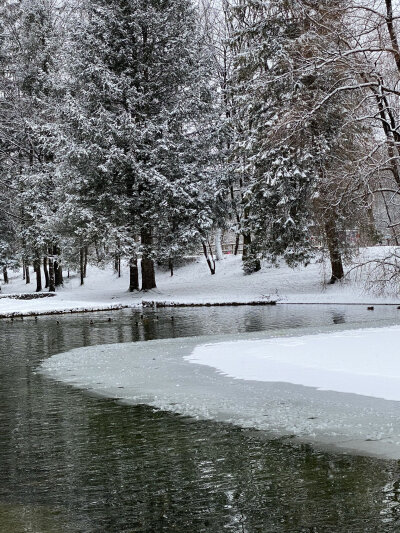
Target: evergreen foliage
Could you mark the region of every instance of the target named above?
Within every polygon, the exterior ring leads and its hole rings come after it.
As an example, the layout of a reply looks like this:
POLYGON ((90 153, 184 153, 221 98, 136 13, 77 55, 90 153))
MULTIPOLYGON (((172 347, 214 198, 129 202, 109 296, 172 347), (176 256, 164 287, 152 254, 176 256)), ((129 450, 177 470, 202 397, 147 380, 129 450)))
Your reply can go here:
POLYGON ((374 209, 378 193, 383 197, 389 229, 398 245, 396 206, 393 200, 400 192, 398 110, 400 59, 396 16, 391 0, 372 12, 361 2, 357 8, 346 0, 237 0, 216 5, 206 0, 195 6, 190 0, 89 0, 60 3, 49 0, 0 0, 0 268, 24 267, 25 274, 34 266, 38 291, 42 289, 41 268, 51 291, 63 281, 63 266, 79 269, 83 284, 88 260, 104 264, 113 261, 119 275, 122 257, 130 268, 129 290, 155 288, 154 261, 172 267, 185 255, 204 251, 212 274, 215 270, 211 241, 229 228, 236 233, 236 252, 243 241, 243 266, 246 274, 260 270, 262 259, 277 265, 281 259, 291 266, 308 263, 316 252, 316 243, 330 255, 333 283, 344 276, 343 260, 350 251, 345 232, 358 229, 372 241, 376 236, 374 209), (138 281, 140 259, 142 282, 138 281))
MULTIPOLYGON (((193 7, 186 1, 154 2, 96 1, 85 2, 78 20, 74 21, 65 63, 67 67, 65 76, 68 80, 63 108, 61 153, 64 164, 63 174, 68 175, 71 186, 69 199, 73 209, 83 209, 88 219, 81 222, 89 232, 89 220, 95 219, 100 239, 107 233, 114 235, 116 241, 123 245, 124 254, 134 258, 139 254, 151 261, 159 256, 171 258, 192 246, 198 236, 208 231, 212 224, 213 204, 209 183, 215 173, 211 149, 213 120, 212 86, 207 75, 207 61, 197 35, 193 7)), ((81 238, 90 243, 87 235, 81 238)))
MULTIPOLYGON (((356 104, 352 94, 340 93, 330 98, 327 105, 318 106, 340 82, 352 74, 337 66, 317 69, 309 66, 309 57, 317 57, 322 47, 335 51, 335 43, 327 29, 340 23, 335 12, 332 20, 328 16, 323 2, 312 6, 295 0, 287 2, 238 2, 232 10, 234 32, 232 38, 231 47, 235 55, 233 78, 235 114, 232 121, 236 134, 233 156, 243 184, 243 207, 242 234, 251 236, 244 262, 245 272, 256 270, 258 257, 264 256, 274 263, 281 257, 291 266, 308 263, 313 254, 311 234, 323 207, 326 218, 336 223, 341 206, 334 206, 328 191, 338 189, 347 175, 340 155, 345 153, 353 161, 359 157, 357 151, 351 152, 350 146, 358 143, 354 139, 362 129, 355 121, 349 121, 356 104), (325 200, 322 208, 322 196, 325 200)), ((365 139, 369 133, 364 130, 365 139)))

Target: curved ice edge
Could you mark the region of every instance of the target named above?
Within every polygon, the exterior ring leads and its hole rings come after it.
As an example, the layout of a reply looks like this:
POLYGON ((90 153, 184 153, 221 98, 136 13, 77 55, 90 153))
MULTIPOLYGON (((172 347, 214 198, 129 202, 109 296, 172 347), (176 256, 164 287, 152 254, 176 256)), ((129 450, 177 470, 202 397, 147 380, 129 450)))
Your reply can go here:
MULTIPOLYGON (((128 404, 146 404, 155 408, 197 418, 231 423, 242 427, 259 429, 275 436, 291 434, 301 441, 361 454, 373 455, 396 459, 400 458, 400 406, 398 402, 346 392, 336 392, 280 381, 275 382, 243 379, 238 376, 229 376, 203 362, 195 365, 192 360, 206 346, 228 345, 229 349, 243 341, 243 334, 232 337, 227 336, 171 339, 81 348, 53 356, 41 364, 40 371, 50 377, 97 395, 115 399, 128 404)), ((329 334, 329 340, 335 338, 372 338, 377 332, 380 342, 389 331, 389 336, 400 335, 400 327, 396 327, 345 331, 329 334)), ((277 342, 286 342, 288 338, 271 339, 270 333, 246 335, 246 342, 262 342, 269 346, 277 342)), ((300 338, 302 343, 307 340, 313 342, 327 333, 300 338)), ((291 336, 290 341, 295 346, 294 340, 291 336)))

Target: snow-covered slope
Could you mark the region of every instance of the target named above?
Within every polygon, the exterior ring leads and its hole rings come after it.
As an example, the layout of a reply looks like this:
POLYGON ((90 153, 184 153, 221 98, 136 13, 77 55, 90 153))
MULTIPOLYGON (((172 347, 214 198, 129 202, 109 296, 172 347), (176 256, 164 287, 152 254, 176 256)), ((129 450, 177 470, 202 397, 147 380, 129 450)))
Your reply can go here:
MULTIPOLYGON (((123 269, 122 277, 118 278, 110 268, 103 270, 93 266, 88 269, 88 275, 82 288, 79 284, 79 279, 77 275, 65 280, 65 286, 58 291, 55 298, 25 301, 0 299, 0 315, 13 312, 43 312, 79 309, 99 309, 114 306, 130 306, 141 305, 142 300, 149 301, 187 303, 246 302, 272 299, 282 303, 398 303, 400 299, 395 296, 373 296, 365 291, 362 280, 352 279, 332 286, 324 284, 324 280, 329 279, 329 272, 325 271, 323 263, 313 263, 306 268, 302 267, 291 269, 284 265, 279 268, 264 266, 261 271, 251 275, 243 275, 241 258, 227 255, 222 261, 217 262, 216 274, 211 276, 203 257, 194 262, 175 270, 175 274, 172 278, 168 272, 157 272, 157 289, 146 292, 129 293, 127 289, 129 281, 127 268, 123 269)), ((34 291, 35 285, 33 278, 29 286, 25 284, 20 275, 12 275, 10 285, 2 285, 2 294, 34 291)), ((369 256, 387 252, 384 248, 376 248, 365 251, 369 256)))

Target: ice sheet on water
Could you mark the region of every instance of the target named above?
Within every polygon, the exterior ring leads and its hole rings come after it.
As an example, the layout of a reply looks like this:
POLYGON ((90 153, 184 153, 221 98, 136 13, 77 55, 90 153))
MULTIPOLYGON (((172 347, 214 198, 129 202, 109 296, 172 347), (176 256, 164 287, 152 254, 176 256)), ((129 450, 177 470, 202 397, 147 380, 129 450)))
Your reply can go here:
POLYGON ((331 379, 337 371, 337 364, 332 358, 337 355, 346 365, 347 377, 341 381, 350 385, 360 379, 381 379, 380 388, 389 377, 400 385, 400 373, 393 362, 393 372, 382 370, 396 355, 375 361, 375 370, 379 370, 379 376, 371 377, 366 369, 365 355, 357 352, 354 360, 346 363, 347 358, 362 346, 384 346, 385 341, 392 345, 400 340, 400 327, 274 339, 270 339, 268 333, 231 336, 228 343, 226 336, 160 340, 82 348, 53 356, 42 364, 42 372, 53 378, 107 397, 116 398, 131 404, 145 403, 160 409, 198 418, 205 418, 263 430, 274 436, 294 435, 301 440, 400 459, 400 402, 349 393, 355 388, 342 392, 320 390, 316 387, 333 388, 317 378, 331 379), (339 354, 335 348, 335 342, 340 344, 339 354), (346 352, 342 347, 347 343, 350 348, 346 352), (310 382, 302 383, 311 377, 310 382))
POLYGON ((191 362, 212 366, 226 375, 240 379, 264 381, 285 382, 341 392, 360 394, 389 400, 400 401, 400 357, 397 357, 396 350, 400 340, 400 327, 364 329, 287 338, 277 338, 257 340, 247 340, 198 345, 186 359, 191 362))

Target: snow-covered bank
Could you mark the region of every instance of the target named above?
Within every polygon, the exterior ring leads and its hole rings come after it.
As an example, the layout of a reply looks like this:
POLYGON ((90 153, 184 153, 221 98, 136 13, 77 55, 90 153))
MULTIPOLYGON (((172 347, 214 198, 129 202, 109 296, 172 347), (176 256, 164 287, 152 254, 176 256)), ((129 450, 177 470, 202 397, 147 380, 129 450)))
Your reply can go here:
POLYGON ((267 333, 236 335, 228 339, 226 336, 173 339, 82 348, 53 356, 42 364, 41 371, 53 378, 86 390, 131 404, 145 403, 157 408, 193 417, 211 419, 266 431, 269 436, 286 436, 302 441, 356 452, 400 459, 400 367, 395 350, 400 341, 400 326, 380 329, 356 330, 338 333, 270 339, 267 333))
POLYGON ((117 304, 108 304, 97 306, 93 305, 87 306, 79 306, 75 307, 71 305, 66 306, 61 304, 61 308, 54 308, 54 306, 47 308, 47 307, 28 309, 24 306, 19 310, 15 310, 3 313, 0 314, 0 319, 9 318, 27 317, 32 316, 34 317, 44 315, 56 315, 74 313, 82 313, 106 311, 114 311, 136 306, 117 304))
POLYGON ((0 304, 0 316, 22 316, 49 314, 106 310, 140 306, 140 300, 139 295, 133 295, 127 291, 127 281, 125 277, 119 278, 109 269, 104 270, 94 267, 89 267, 88 276, 85 280, 85 286, 80 286, 80 278, 76 275, 64 280, 64 287, 57 289, 56 296, 52 298, 48 298, 28 300, 17 300, 5 298, 7 294, 35 292, 35 283, 33 279, 30 284, 26 284, 20 277, 13 273, 9 285, 2 285, 0 304))
POLYGON ((0 299, 6 298, 20 300, 26 300, 39 299, 52 297, 56 296, 56 293, 52 292, 41 292, 37 293, 25 293, 9 294, 1 295, 0 293, 0 299))
MULTIPOLYGON (((124 267, 122 277, 118 278, 110 268, 103 270, 90 266, 84 287, 79 286, 79 277, 75 276, 65 280, 65 286, 58 291, 55 298, 22 302, 5 298, 0 298, 0 315, 10 313, 28 313, 67 310, 81 308, 85 310, 104 308, 109 305, 138 306, 144 302, 174 305, 205 304, 266 302, 276 299, 278 303, 363 304, 373 305, 386 304, 400 304, 400 298, 396 296, 383 296, 371 295, 364 290, 363 277, 355 275, 350 279, 334 285, 325 285, 324 280, 329 279, 329 272, 325 271, 322 263, 312 263, 307 268, 301 267, 293 269, 283 265, 279 268, 264 266, 260 272, 247 276, 243 274, 241 258, 227 255, 222 261, 217 262, 216 274, 211 276, 204 259, 200 257, 194 262, 183 267, 175 269, 175 274, 172 278, 168 272, 157 271, 157 289, 145 292, 128 293, 128 270, 124 267)), ((14 275, 9 285, 2 285, 2 295, 21 292, 34 292, 35 286, 33 281, 27 286, 19 276, 14 275)), ((384 246, 363 251, 366 258, 388 252, 384 246)))

